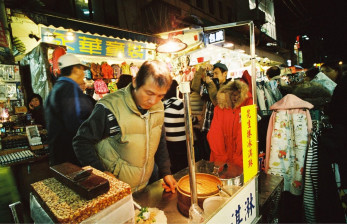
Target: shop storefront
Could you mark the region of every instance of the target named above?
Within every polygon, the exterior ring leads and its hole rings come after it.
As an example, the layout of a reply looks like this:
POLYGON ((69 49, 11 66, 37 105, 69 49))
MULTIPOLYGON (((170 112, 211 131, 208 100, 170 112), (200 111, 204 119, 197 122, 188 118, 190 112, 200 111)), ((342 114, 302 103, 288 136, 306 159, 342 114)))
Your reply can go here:
MULTIPOLYGON (((31 190, 30 184, 51 176, 48 163, 48 153, 46 139, 47 133, 43 126, 37 125, 28 110, 27 106, 29 97, 34 93, 38 94, 45 100, 54 83, 58 77, 53 65, 58 63, 53 57, 57 54, 57 50, 76 55, 83 62, 98 71, 86 73, 86 80, 96 81, 100 80, 106 84, 107 92, 111 92, 108 84, 119 78, 121 74, 129 75, 131 80, 136 74, 140 65, 146 60, 154 59, 154 53, 156 37, 149 36, 111 28, 101 27, 96 24, 84 24, 79 21, 67 21, 61 18, 46 17, 40 21, 31 20, 23 14, 17 14, 13 17, 12 34, 24 44, 27 50, 24 55, 17 55, 16 60, 17 65, 0 65, 1 134, 0 155, 0 165, 8 177, 14 180, 17 198, 21 201, 25 209, 29 209, 29 194, 31 190), (70 28, 71 23, 75 25, 76 31, 70 28)), ((39 18, 36 13, 34 18, 39 18)), ((101 92, 98 97, 103 97, 101 92)))

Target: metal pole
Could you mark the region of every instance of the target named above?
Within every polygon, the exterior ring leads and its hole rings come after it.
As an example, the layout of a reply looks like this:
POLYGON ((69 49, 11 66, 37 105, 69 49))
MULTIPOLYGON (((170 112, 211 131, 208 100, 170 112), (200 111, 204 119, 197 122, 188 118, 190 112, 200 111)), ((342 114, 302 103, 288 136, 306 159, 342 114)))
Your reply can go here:
POLYGON ((241 26, 250 24, 250 23, 254 21, 249 20, 247 21, 243 21, 231 23, 224 24, 212 26, 204 27, 204 31, 209 31, 219 29, 231 28, 232 27, 241 26))
MULTIPOLYGON (((222 29, 234 27, 246 25, 250 25, 249 24, 254 21, 249 20, 247 21, 243 21, 231 23, 223 24, 212 26, 204 27, 200 28, 196 28, 185 30, 180 30, 184 32, 182 33, 185 34, 193 32, 198 32, 209 31, 218 29, 222 29)), ((175 31, 167 32, 168 34, 177 32, 177 30, 175 31)))
POLYGON ((189 172, 190 187, 191 197, 191 206, 189 210, 189 214, 191 223, 201 223, 203 220, 203 210, 198 206, 197 191, 195 165, 194 141, 193 134, 193 129, 191 117, 190 98, 190 82, 181 82, 179 86, 180 91, 183 95, 184 111, 186 134, 187 158, 188 156, 189 172))
POLYGON ((250 45, 251 63, 251 70, 252 84, 252 88, 253 104, 257 104, 256 87, 256 72, 255 59, 256 61, 255 54, 255 40, 254 29, 254 25, 253 21, 250 21, 249 25, 250 35, 250 45))
POLYGON ((196 185, 195 168, 195 157, 193 141, 193 132, 191 116, 190 99, 189 95, 190 93, 190 89, 189 82, 182 82, 180 85, 180 89, 183 94, 185 124, 186 132, 186 137, 187 153, 189 165, 189 175, 191 179, 190 183, 191 195, 192 193, 191 202, 192 204, 197 203, 197 189, 196 185))

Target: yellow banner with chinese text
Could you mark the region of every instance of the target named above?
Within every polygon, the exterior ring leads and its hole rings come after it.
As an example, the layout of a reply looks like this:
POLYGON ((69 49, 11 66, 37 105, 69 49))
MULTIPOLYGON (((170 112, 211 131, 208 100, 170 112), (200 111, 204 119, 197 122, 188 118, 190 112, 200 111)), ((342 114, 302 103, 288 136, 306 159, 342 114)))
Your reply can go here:
POLYGON ((242 137, 243 159, 243 163, 244 183, 245 183, 257 174, 258 170, 258 155, 257 132, 257 110, 256 105, 251 105, 247 106, 241 107, 241 115, 242 137))

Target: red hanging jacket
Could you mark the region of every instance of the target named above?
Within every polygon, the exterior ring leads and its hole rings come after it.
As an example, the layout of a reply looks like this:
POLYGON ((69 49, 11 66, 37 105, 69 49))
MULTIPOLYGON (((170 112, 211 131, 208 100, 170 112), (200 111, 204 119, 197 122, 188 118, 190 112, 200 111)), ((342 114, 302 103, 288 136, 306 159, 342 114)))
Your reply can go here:
POLYGON ((113 68, 109 65, 107 63, 103 63, 101 66, 101 70, 103 78, 108 79, 112 79, 113 77, 113 68))
POLYGON ((55 48, 52 54, 52 65, 53 69, 52 70, 54 71, 52 71, 55 77, 58 77, 59 76, 61 72, 59 68, 58 60, 60 57, 61 56, 66 54, 66 53, 65 49, 61 47, 56 47, 58 48, 55 48))

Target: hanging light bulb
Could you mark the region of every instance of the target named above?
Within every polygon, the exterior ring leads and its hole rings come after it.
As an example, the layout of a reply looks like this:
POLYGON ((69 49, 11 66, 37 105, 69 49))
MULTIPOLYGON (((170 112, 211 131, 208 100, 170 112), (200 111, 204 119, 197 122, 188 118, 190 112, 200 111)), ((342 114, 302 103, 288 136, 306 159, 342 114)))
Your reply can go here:
POLYGON ((187 44, 183 43, 180 39, 174 38, 170 38, 166 40, 156 48, 157 52, 162 53, 173 53, 181 51, 187 48, 187 44))
POLYGON ((73 32, 69 31, 66 33, 66 39, 69 41, 73 41, 74 40, 74 36, 73 32))

